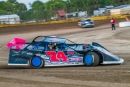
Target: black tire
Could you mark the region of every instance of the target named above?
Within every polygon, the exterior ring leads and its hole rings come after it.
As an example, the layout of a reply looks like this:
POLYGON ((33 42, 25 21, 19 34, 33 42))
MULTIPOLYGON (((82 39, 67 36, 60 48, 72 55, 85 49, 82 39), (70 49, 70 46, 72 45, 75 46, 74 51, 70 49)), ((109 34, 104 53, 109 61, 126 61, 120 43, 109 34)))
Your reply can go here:
POLYGON ((84 57, 84 64, 87 66, 95 66, 99 65, 100 60, 100 56, 95 52, 88 52, 84 57), (91 60, 90 63, 86 61, 89 59, 86 59, 89 55, 92 59, 89 60, 91 60))
POLYGON ((31 59, 30 57, 29 64, 32 68, 38 69, 39 68, 43 68, 45 63, 43 59, 44 58, 42 58, 38 56, 33 56, 31 59))

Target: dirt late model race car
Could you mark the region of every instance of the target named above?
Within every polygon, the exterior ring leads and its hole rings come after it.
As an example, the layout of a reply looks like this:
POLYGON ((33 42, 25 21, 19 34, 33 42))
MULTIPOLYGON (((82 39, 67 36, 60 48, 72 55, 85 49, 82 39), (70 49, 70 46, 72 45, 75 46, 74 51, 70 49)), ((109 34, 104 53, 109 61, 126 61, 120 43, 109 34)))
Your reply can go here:
POLYGON ((92 42, 92 44, 77 44, 67 39, 63 38, 48 36, 38 36, 31 42, 26 42, 26 40, 19 38, 15 38, 10 42, 7 45, 10 50, 8 64, 9 65, 20 66, 18 65, 25 66, 30 66, 33 68, 39 68, 51 66, 64 66, 77 65, 96 66, 100 64, 121 64, 125 61, 123 59, 111 53, 105 48, 99 44, 95 42, 92 42))
POLYGON ((86 18, 88 19, 80 20, 78 21, 78 25, 83 28, 91 28, 95 27, 94 20, 93 22, 90 18, 86 18))

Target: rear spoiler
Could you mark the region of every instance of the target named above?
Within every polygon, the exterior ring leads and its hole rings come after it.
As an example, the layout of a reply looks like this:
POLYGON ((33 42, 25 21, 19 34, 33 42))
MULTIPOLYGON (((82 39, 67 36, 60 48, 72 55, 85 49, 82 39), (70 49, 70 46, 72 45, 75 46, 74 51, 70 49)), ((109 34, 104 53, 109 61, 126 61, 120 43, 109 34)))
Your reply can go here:
POLYGON ((14 39, 7 43, 7 47, 10 49, 14 49, 19 50, 25 47, 26 42, 27 41, 21 38, 14 38, 14 39))

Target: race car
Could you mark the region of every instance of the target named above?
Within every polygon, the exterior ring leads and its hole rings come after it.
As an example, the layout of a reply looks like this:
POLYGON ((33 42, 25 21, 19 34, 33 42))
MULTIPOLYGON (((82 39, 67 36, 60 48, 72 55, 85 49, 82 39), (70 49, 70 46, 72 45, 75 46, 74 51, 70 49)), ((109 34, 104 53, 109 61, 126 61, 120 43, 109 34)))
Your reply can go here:
POLYGON ((15 38, 7 44, 8 48, 10 48, 8 63, 9 67, 11 65, 17 66, 21 65, 22 66, 30 66, 33 68, 39 68, 53 66, 65 66, 78 65, 93 66, 97 66, 103 64, 121 64, 125 61, 123 59, 113 54, 108 50, 101 45, 95 42, 93 42, 90 44, 78 44, 68 39, 58 37, 54 36, 38 36, 31 41, 33 42, 26 42, 26 40, 19 38, 15 38))
POLYGON ((83 28, 90 28, 95 27, 94 20, 93 22, 90 18, 86 18, 88 19, 80 20, 78 21, 78 25, 83 28))

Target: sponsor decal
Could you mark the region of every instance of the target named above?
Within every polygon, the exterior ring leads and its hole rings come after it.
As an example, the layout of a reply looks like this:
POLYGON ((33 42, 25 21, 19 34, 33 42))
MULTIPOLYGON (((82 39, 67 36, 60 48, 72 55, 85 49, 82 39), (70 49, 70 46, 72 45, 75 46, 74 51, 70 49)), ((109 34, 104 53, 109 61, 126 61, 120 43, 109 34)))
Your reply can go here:
POLYGON ((51 38, 52 41, 57 41, 59 39, 55 38, 51 38))
POLYGON ((72 51, 68 51, 67 54, 73 55, 76 54, 72 51))
POLYGON ((27 55, 33 55, 33 53, 29 53, 28 51, 27 55))
POLYGON ((19 54, 14 54, 10 56, 13 56, 11 57, 19 56, 19 54))
POLYGON ((18 54, 16 53, 20 53, 20 51, 18 51, 12 50, 12 52, 18 54))
POLYGON ((45 62, 46 65, 51 65, 51 62, 45 62))
POLYGON ((45 60, 45 62, 52 62, 49 60, 45 60))
POLYGON ((20 62, 25 60, 26 59, 19 58, 17 57, 14 62, 20 62))
POLYGON ((42 58, 45 59, 51 59, 49 57, 45 55, 41 55, 42 58))
POLYGON ((37 54, 35 55, 37 56, 41 56, 41 54, 39 53, 37 54))
POLYGON ((64 62, 60 62, 60 64, 64 64, 64 62))
POLYGON ((77 60, 78 61, 84 59, 82 58, 69 58, 72 60, 77 60))
POLYGON ((79 64, 79 62, 74 63, 77 64, 79 64))

